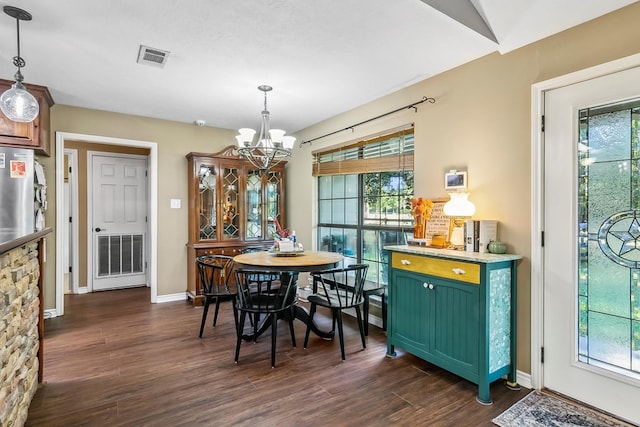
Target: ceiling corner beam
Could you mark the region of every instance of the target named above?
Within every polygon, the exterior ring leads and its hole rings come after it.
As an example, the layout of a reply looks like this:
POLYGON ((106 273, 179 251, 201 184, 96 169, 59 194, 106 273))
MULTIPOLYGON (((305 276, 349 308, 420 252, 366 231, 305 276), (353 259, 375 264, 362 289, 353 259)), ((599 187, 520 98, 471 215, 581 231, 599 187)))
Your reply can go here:
POLYGON ((489 24, 479 12, 471 0, 421 0, 421 1, 456 21, 496 43, 498 42, 489 24))

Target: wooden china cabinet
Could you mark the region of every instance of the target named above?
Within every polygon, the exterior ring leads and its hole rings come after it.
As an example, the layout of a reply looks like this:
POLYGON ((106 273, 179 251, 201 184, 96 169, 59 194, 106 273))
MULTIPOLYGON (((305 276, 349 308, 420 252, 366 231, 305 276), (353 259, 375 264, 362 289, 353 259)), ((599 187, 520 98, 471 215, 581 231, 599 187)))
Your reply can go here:
POLYGON ((284 226, 285 199, 284 195, 285 165, 281 163, 267 171, 261 172, 247 160, 238 155, 235 146, 230 146, 217 153, 210 154, 193 152, 186 155, 188 162, 188 208, 189 221, 187 250, 188 248, 187 290, 188 298, 195 304, 202 304, 201 290, 195 260, 197 256, 212 254, 235 255, 250 247, 258 247, 269 248, 272 244, 275 231, 274 217, 284 226))

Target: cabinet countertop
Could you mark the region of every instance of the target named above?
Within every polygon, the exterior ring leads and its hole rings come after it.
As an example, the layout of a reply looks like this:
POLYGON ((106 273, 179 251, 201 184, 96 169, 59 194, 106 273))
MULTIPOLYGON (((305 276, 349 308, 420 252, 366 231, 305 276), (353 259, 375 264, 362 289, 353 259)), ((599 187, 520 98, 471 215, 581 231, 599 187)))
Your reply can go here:
POLYGON ((517 260, 522 259, 522 256, 514 254, 498 254, 471 252, 457 250, 433 248, 421 246, 407 245, 388 245, 383 248, 390 251, 419 255, 436 257, 473 262, 492 263, 517 260))
POLYGON ((0 243, 0 254, 2 254, 17 247, 21 246, 31 241, 40 239, 53 231, 48 227, 44 229, 15 239, 0 243))

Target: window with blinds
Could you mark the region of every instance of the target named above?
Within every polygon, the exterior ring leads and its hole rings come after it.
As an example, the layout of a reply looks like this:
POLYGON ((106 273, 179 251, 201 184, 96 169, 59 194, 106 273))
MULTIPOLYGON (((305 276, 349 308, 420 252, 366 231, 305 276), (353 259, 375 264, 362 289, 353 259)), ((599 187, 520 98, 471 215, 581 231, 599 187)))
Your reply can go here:
POLYGON ((387 285, 388 253, 382 248, 387 245, 406 243, 406 233, 412 232, 413 222, 407 203, 414 195, 413 163, 414 136, 412 127, 354 143, 349 143, 314 153, 314 176, 318 176, 318 250, 338 252, 345 256, 344 264, 365 263, 369 265, 367 280, 382 286, 387 285))
POLYGON ((345 144, 345 145, 314 153, 313 176, 393 171, 398 170, 413 169, 414 155, 414 138, 413 127, 358 142, 345 144))

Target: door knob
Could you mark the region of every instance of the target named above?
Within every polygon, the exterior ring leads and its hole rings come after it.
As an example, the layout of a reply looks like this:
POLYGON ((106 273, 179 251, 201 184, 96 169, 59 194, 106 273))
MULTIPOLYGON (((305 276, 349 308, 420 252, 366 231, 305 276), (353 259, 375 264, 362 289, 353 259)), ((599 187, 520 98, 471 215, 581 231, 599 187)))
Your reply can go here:
POLYGON ((107 231, 105 230, 107 229, 103 229, 99 227, 96 227, 95 230, 95 232, 107 231))

